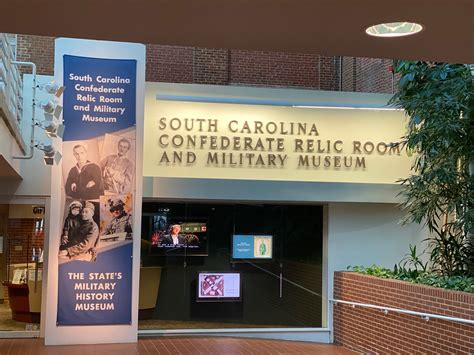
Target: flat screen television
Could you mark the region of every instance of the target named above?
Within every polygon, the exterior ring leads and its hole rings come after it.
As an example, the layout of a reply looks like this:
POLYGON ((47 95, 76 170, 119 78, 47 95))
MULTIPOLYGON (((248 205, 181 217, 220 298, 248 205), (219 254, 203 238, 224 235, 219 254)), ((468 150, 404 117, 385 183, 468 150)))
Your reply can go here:
POLYGON ((232 235, 232 258, 234 261, 245 260, 271 260, 273 257, 273 235, 259 235, 237 234, 232 235))
POLYGON ((150 243, 150 255, 175 256, 208 256, 208 250, 207 219, 175 216, 170 209, 162 209, 156 213, 143 215, 142 223, 147 224, 148 228, 144 228, 143 232, 148 234, 147 238, 150 243))
POLYGON ((197 287, 197 296, 196 300, 199 302, 208 302, 231 301, 242 301, 241 284, 241 277, 240 273, 230 272, 201 272, 198 274, 197 287))

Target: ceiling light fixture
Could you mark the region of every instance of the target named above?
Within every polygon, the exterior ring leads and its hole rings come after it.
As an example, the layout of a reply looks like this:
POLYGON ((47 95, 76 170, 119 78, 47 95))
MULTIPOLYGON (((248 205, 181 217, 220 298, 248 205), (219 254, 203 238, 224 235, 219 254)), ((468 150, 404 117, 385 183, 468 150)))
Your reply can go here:
POLYGON ((390 23, 383 23, 368 27, 365 31, 368 35, 378 37, 398 37, 411 35, 415 34, 419 32, 423 29, 423 26, 419 24, 410 22, 394 22, 390 23))

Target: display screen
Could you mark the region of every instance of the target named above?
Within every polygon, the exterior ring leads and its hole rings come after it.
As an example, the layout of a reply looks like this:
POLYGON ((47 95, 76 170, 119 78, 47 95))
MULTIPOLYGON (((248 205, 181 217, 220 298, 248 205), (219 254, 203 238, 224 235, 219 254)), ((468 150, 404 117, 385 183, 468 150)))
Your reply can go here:
POLYGON ((150 245, 150 254, 155 255, 170 255, 180 256, 184 255, 197 256, 205 256, 208 254, 207 247, 208 243, 207 238, 207 221, 202 219, 182 218, 173 215, 171 209, 164 209, 156 213, 143 216, 143 223, 147 223, 150 245))
POLYGON ((241 286, 240 273, 213 272, 211 273, 199 273, 198 279, 197 296, 197 301, 237 301, 241 300, 241 286))
POLYGON ((273 247, 273 236, 269 235, 233 235, 232 242, 232 259, 272 259, 273 247))

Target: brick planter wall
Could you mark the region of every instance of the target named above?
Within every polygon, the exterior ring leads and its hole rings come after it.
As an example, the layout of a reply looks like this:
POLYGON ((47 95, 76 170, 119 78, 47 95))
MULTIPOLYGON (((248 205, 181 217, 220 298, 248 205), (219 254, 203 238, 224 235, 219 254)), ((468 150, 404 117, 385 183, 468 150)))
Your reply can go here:
MULTIPOLYGON (((472 325, 436 319, 424 320, 420 317, 390 312, 386 314, 378 310, 358 307, 353 308, 349 305, 338 304, 334 306, 334 339, 336 343, 360 352, 381 353, 474 353, 474 326, 472 325)), ((334 299, 391 307, 474 320, 474 294, 447 290, 395 280, 383 279, 351 272, 335 272, 334 283, 334 299)))

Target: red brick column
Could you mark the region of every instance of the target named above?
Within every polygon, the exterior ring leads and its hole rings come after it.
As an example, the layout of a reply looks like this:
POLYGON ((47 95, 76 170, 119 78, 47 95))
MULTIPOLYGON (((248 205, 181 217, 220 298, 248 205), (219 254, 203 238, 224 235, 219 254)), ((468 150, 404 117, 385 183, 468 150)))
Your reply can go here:
MULTIPOLYGON (((336 343, 360 352, 381 353, 395 352, 400 353, 472 353, 474 349, 474 326, 455 322, 435 319, 425 320, 420 317, 390 312, 386 315, 382 311, 359 307, 353 308, 349 305, 338 304, 334 306, 334 338, 336 343)), ((334 280, 334 299, 364 303, 474 320, 474 294, 462 292, 447 290, 395 280, 383 279, 351 272, 336 272, 334 280)))

